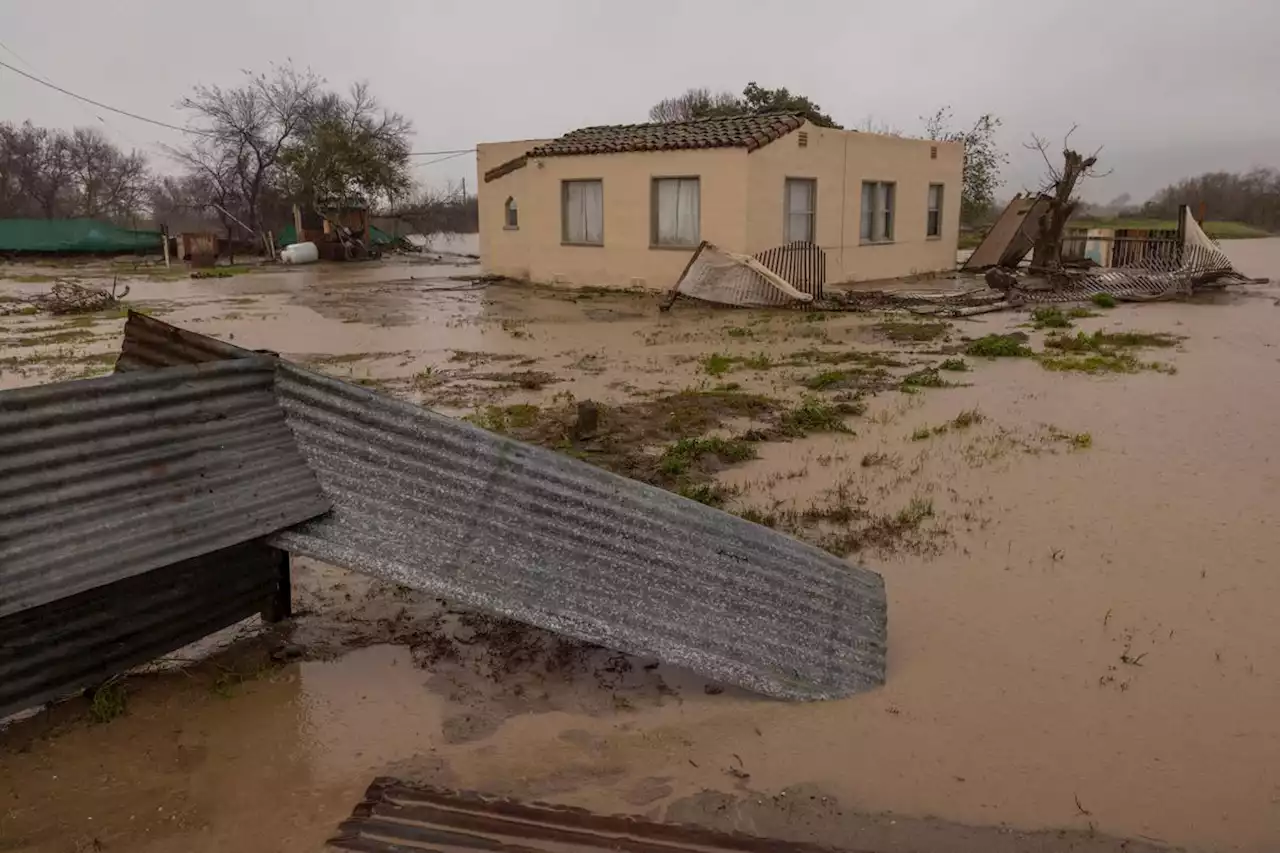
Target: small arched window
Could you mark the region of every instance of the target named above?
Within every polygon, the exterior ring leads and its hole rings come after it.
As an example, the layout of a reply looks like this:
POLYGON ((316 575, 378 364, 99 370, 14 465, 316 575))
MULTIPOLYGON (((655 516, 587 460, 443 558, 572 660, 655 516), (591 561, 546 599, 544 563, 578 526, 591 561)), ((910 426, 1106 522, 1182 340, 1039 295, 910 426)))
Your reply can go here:
POLYGON ((519 225, 518 220, 518 206, 516 200, 512 197, 508 197, 504 206, 504 227, 507 229, 518 229, 519 225))

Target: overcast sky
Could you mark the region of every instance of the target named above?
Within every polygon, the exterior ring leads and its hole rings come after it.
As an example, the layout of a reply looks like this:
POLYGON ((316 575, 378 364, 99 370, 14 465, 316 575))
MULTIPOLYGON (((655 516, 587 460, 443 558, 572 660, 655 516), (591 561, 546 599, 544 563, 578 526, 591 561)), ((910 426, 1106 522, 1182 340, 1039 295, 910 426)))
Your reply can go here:
MULTIPOLYGON (((908 4, 851 0, 645 0, 639 3, 604 0, 382 0, 376 3, 328 2, 63 0, 41 3, 0 0, 0 60, 105 103, 171 123, 185 123, 175 104, 196 82, 236 85, 243 69, 259 70, 288 59, 317 71, 338 88, 366 79, 386 105, 411 117, 416 127, 415 151, 468 148, 480 141, 550 137, 583 125, 644 121, 651 103, 695 85, 739 91, 749 80, 806 94, 846 127, 872 120, 918 133, 922 115, 949 104, 960 123, 990 111, 1004 120, 1000 141, 1012 158, 1000 196, 1037 183, 1039 159, 1021 147, 1033 131, 1058 140, 1074 122, 1079 149, 1105 145, 1100 162, 1114 174, 1085 188, 1085 198, 1102 202, 1126 191, 1140 201, 1173 179, 1212 170, 1280 165, 1280 4, 1272 0, 1040 0, 917 0, 908 4)), ((163 169, 156 145, 181 143, 182 135, 89 107, 0 68, 0 119, 56 126, 97 125, 122 145, 147 150, 163 169)), ((424 182, 474 181, 474 158, 470 155, 415 170, 424 182)))

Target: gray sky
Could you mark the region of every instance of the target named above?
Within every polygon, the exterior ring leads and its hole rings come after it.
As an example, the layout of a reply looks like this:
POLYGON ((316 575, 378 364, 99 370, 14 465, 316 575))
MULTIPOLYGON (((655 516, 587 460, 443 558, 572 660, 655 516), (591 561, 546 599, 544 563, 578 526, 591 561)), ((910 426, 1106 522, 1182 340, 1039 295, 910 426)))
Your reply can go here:
MULTIPOLYGON (((739 91, 749 80, 806 94, 847 127, 869 118, 915 133, 921 116, 949 103, 960 122, 989 111, 1004 119, 1000 142, 1012 157, 1001 196, 1038 182, 1039 157, 1021 147, 1032 131, 1057 139, 1075 122, 1081 126, 1072 140, 1086 150, 1103 143, 1102 165, 1115 173, 1084 189, 1088 199, 1102 202, 1127 191, 1140 201, 1171 180, 1212 170, 1280 165, 1280 111, 1276 111, 1280 4, 1266 0, 1068 0, 917 0, 911 4, 843 0, 648 0, 638 3, 597 0, 464 0, 270 3, 259 0, 224 0, 218 3, 62 0, 42 4, 0 0, 0 41, 27 62, 0 47, 0 59, 89 97, 166 122, 185 123, 174 104, 197 82, 236 85, 242 69, 263 69, 286 58, 320 72, 335 87, 366 79, 385 104, 411 117, 417 130, 415 150, 463 149, 482 141, 556 136, 579 125, 643 121, 651 103, 695 85, 739 91)), ((0 119, 58 126, 97 125, 123 145, 155 152, 157 143, 180 143, 182 135, 86 106, 0 68, 0 119)), ((474 177, 474 159, 469 155, 415 171, 433 185, 474 177)))

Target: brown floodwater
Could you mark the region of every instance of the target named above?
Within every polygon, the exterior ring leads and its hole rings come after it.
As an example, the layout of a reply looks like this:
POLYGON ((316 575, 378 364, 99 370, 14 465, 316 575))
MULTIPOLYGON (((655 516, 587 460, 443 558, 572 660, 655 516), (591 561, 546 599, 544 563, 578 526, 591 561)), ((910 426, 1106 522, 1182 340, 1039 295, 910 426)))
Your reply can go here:
MULTIPOLYGON (((147 677, 131 687, 127 715, 93 726, 69 710, 21 721, 0 736, 0 850, 312 850, 334 829, 378 772, 612 811, 716 822, 706 791, 737 798, 736 825, 842 843, 897 844, 887 823, 874 833, 842 815, 892 812, 895 820, 932 816, 958 824, 1082 830, 1208 850, 1280 849, 1280 578, 1270 500, 1280 493, 1280 403, 1273 390, 1280 367, 1280 289, 1250 286, 1200 302, 1125 306, 1077 321, 1079 329, 1164 331, 1186 338, 1176 349, 1141 351, 1177 371, 1096 375, 1050 372, 1030 360, 972 360, 958 387, 878 393, 850 433, 762 445, 759 459, 722 471, 720 481, 740 489, 730 508, 801 509, 840 487, 890 514, 917 500, 933 509, 916 542, 850 556, 884 574, 890 602, 889 675, 884 688, 841 701, 793 705, 712 689, 684 672, 635 668, 628 681, 527 676, 515 686, 421 657, 422 630, 440 614, 380 583, 301 560, 297 642, 325 658, 270 668, 227 691, 209 687, 217 671, 147 677), (778 813, 796 791, 838 802, 844 811, 778 813), (917 436, 974 408, 983 416, 972 426, 917 436), (742 803, 768 804, 771 812, 744 813, 742 803)), ((679 307, 658 317, 653 298, 491 288, 473 291, 438 267, 390 264, 348 274, 331 266, 205 282, 142 282, 132 295, 180 325, 288 355, 455 413, 496 402, 549 402, 556 393, 620 402, 658 390, 724 382, 798 399, 805 369, 775 368, 706 376, 700 360, 712 352, 781 356, 816 344, 890 349, 863 315, 810 322, 795 314, 679 307), (536 390, 483 377, 488 371, 544 370, 553 380, 536 390)), ((4 384, 44 382, 58 366, 56 347, 16 343, 40 317, 0 317, 5 356, 28 359, 4 384)), ((1280 239, 1227 244, 1243 272, 1280 277, 1280 239)), ((961 846, 962 830, 947 823, 917 849, 1005 849, 995 834, 961 846)), ((1010 313, 957 322, 951 339, 1014 329, 1027 315, 1010 313)), ((94 325, 86 352, 118 347, 119 320, 94 325)), ((903 360, 931 362, 934 343, 903 348, 903 360)))

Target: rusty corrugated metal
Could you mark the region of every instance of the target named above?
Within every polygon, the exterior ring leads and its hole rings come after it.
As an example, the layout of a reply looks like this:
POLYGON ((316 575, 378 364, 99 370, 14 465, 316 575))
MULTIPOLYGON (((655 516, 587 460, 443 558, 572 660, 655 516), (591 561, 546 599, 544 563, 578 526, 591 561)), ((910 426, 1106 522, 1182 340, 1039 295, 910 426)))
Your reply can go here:
MULTIPOLYGON (((842 696, 884 683, 887 606, 881 577, 787 536, 649 485, 629 480, 569 457, 509 439, 407 403, 281 361, 276 390, 299 445, 334 505, 334 512, 274 536, 281 547, 603 646, 680 665, 711 678, 781 698, 814 699, 842 696)), ((200 356, 215 344, 136 314, 126 324, 126 368, 200 356), (162 348, 149 351, 147 341, 162 341, 162 348)))
POLYGON ((340 824, 338 835, 328 841, 328 849, 364 853, 407 853, 412 850, 439 853, 473 853, 478 850, 504 853, 601 853, 618 850, 641 853, 837 853, 833 847, 718 831, 696 826, 655 822, 641 817, 597 814, 583 809, 514 800, 426 786, 414 786, 389 778, 376 778, 350 819, 340 824))
POLYGON ((0 718, 66 696, 174 650, 269 607, 285 575, 287 554, 258 542, 249 542, 160 568, 0 618, 0 718))
POLYGON ((273 393, 274 360, 259 357, 58 383, 0 392, 0 617, 256 538, 324 512, 330 505, 297 449, 273 393))

